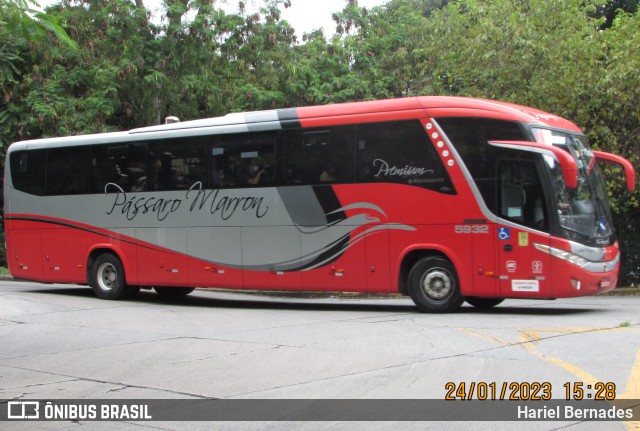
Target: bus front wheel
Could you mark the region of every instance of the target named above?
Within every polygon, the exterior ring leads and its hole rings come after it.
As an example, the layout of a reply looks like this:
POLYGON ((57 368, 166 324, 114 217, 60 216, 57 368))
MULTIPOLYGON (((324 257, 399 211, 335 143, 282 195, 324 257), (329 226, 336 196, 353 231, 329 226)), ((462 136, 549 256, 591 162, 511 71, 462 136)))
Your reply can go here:
POLYGON ((110 253, 105 253, 98 256, 92 266, 90 284, 97 296, 102 299, 113 300, 121 299, 127 297, 130 293, 135 293, 136 289, 128 287, 125 281, 125 275, 123 266, 118 257, 110 253))
POLYGON ((409 274, 408 279, 408 289, 411 297, 419 309, 424 312, 449 312, 457 310, 464 300, 460 292, 459 282, 456 270, 450 261, 444 258, 436 256, 429 256, 421 259, 414 265, 409 274))

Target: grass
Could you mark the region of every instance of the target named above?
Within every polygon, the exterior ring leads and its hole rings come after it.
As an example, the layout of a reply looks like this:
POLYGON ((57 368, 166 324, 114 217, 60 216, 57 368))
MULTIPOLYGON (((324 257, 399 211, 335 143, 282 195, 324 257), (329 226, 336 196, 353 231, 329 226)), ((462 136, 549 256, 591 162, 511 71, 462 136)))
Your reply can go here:
POLYGON ((638 287, 618 287, 616 288, 600 295, 607 296, 640 296, 640 288, 638 287))

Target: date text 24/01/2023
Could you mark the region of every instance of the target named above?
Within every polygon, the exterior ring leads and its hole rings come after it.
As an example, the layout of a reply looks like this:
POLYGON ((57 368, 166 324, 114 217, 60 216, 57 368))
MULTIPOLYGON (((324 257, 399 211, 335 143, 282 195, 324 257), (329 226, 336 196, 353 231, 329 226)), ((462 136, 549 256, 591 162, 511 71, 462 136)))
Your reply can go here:
MULTIPOLYGON (((552 383, 547 382, 503 382, 499 383, 493 382, 464 382, 456 383, 448 381, 445 385, 446 394, 444 400, 551 400, 553 391, 552 383)), ((580 382, 567 382, 563 384, 565 400, 581 400, 586 399, 611 401, 616 399, 616 385, 612 382, 597 382, 593 385, 580 382)))

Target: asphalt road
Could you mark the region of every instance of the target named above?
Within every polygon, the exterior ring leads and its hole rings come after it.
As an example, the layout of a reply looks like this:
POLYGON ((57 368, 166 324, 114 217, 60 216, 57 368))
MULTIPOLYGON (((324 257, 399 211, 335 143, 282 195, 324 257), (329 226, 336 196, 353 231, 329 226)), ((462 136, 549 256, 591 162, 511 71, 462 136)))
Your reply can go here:
MULTIPOLYGON (((614 382, 617 398, 640 399, 640 297, 592 297, 542 301, 508 300, 491 311, 481 311, 466 305, 456 314, 420 314, 409 299, 319 298, 290 298, 198 290, 186 297, 165 299, 152 292, 142 292, 139 297, 125 301, 99 301, 89 288, 8 281, 0 281, 0 399, 174 399, 178 398, 323 399, 445 399, 447 382, 460 383, 549 382, 554 398, 565 398, 565 383, 583 383, 585 388, 598 382, 614 382)), ((2 429, 74 429, 83 424, 90 429, 360 429, 399 429, 397 422, 226 422, 213 424, 201 422, 79 422, 4 423, 2 429)), ((639 423, 627 422, 485 422, 472 425, 476 429, 639 429, 639 423)), ((466 422, 402 422, 400 429, 468 429, 472 424, 466 422)))

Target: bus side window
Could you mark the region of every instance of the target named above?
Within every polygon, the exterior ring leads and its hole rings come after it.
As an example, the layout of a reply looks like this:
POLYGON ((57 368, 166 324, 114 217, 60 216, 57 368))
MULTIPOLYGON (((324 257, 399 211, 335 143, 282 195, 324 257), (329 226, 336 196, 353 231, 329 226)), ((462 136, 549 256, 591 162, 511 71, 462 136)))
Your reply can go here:
POLYGON ((445 167, 423 128, 419 120, 402 121, 362 124, 358 125, 357 159, 357 178, 359 182, 384 182, 406 184, 420 187, 447 194, 455 194, 455 190, 445 167))
POLYGON ((302 184, 308 185, 338 183, 351 183, 354 179, 354 152, 355 130, 354 126, 338 126, 328 128, 305 130, 287 130, 281 134, 282 155, 283 153, 281 183, 285 185, 302 184))
POLYGON ((495 161, 504 156, 502 150, 488 145, 488 141, 497 140, 528 140, 527 135, 520 124, 508 121, 485 118, 461 117, 450 117, 446 118, 438 118, 437 122, 442 128, 449 140, 457 150, 490 211, 497 215, 499 211, 496 192, 499 183, 497 175, 495 161))
POLYGON ((499 176, 499 186, 500 216, 504 218, 537 230, 548 231, 547 212, 543 197, 542 186, 534 161, 513 160, 515 161, 501 161, 498 166, 499 176))
MULTIPOLYGON (((90 185, 90 193, 105 193, 105 186, 108 184, 118 184, 119 180, 118 157, 113 153, 115 148, 120 148, 122 153, 126 154, 126 149, 125 145, 111 145, 107 146, 99 145, 95 145, 91 147, 91 162, 90 185)), ((115 192, 115 187, 112 191, 115 192)))
POLYGON ((184 138, 149 143, 147 190, 152 191, 186 190, 199 181, 205 188, 208 184, 207 179, 207 138, 184 137, 184 138))
POLYGON ((47 176, 46 195, 63 195, 82 194, 88 192, 89 178, 89 146, 79 147, 53 148, 48 151, 47 168, 47 176))
POLYGON ((258 132, 239 135, 223 135, 215 137, 211 149, 210 181, 213 188, 254 187, 272 186, 275 182, 275 148, 276 134, 272 132, 258 132))
POLYGON ((146 190, 147 180, 147 169, 146 165, 147 153, 147 143, 122 143, 109 145, 95 145, 91 147, 91 176, 90 193, 114 193, 120 189, 125 192, 146 190))
POLYGON ((295 129, 291 130, 286 130, 282 132, 279 141, 282 154, 281 184, 287 185, 315 184, 317 180, 313 178, 314 174, 310 165, 310 160, 305 159, 302 141, 303 137, 303 133, 301 129, 295 129))
POLYGON ((302 150, 301 153, 306 155, 316 162, 315 165, 307 167, 307 177, 310 182, 321 183, 333 183, 338 182, 336 167, 337 160, 332 156, 331 151, 332 147, 337 144, 332 142, 332 131, 328 131, 303 132, 302 150))

